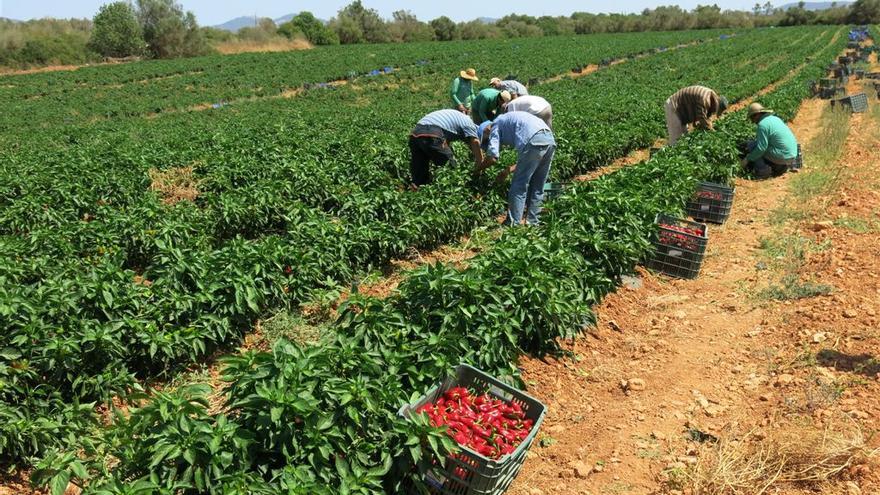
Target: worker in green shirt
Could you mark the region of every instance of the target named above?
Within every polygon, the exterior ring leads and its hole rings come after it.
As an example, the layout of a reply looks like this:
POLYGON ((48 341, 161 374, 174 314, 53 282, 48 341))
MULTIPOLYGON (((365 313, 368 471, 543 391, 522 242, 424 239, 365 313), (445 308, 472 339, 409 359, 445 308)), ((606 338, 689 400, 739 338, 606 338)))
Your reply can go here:
POLYGON ((752 103, 748 109, 748 118, 757 125, 757 132, 755 140, 749 142, 748 148, 749 152, 742 161, 743 167, 754 174, 756 178, 763 179, 780 176, 786 173, 796 161, 798 153, 798 144, 796 138, 788 126, 771 110, 764 107, 758 103, 752 103))
POLYGON ((470 113, 475 94, 472 82, 479 81, 474 68, 469 69, 461 71, 459 77, 456 77, 453 81, 450 93, 452 102, 454 108, 465 114, 470 113))
POLYGON ((487 88, 480 91, 473 100, 472 115, 474 123, 478 125, 486 121, 493 121, 500 112, 505 104, 511 101, 511 94, 507 91, 502 91, 492 88, 487 88))

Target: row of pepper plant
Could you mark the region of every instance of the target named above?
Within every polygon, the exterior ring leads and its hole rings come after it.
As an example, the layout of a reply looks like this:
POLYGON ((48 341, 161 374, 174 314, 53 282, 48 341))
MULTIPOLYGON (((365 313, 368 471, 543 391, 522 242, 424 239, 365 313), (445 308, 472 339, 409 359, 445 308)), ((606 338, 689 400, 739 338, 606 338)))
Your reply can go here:
MULTIPOLYGON (((52 452, 42 463, 36 477, 60 486, 73 478, 91 493, 396 493, 405 479, 423 469, 427 451, 443 454, 453 446, 443 433, 421 421, 404 421, 395 414, 398 407, 422 393, 455 364, 467 362, 496 375, 517 376, 516 361, 523 351, 539 355, 557 350, 560 339, 574 338, 594 317, 590 309, 648 254, 654 216, 659 211, 679 213, 699 180, 729 181, 736 165, 736 144, 754 131, 741 111, 723 118, 715 133, 694 133, 647 161, 575 187, 552 204, 543 229, 507 229, 495 243, 463 269, 437 264, 411 272, 394 295, 383 300, 355 295, 345 305, 333 330, 317 345, 305 346, 281 340, 271 352, 251 352, 225 359, 225 402, 220 413, 210 413, 205 387, 187 387, 160 393, 117 417, 111 426, 80 438, 72 449, 52 452)), ((824 63, 843 48, 842 40, 837 37, 813 52, 814 61, 760 100, 789 119, 808 92, 807 80, 820 77, 824 63)))

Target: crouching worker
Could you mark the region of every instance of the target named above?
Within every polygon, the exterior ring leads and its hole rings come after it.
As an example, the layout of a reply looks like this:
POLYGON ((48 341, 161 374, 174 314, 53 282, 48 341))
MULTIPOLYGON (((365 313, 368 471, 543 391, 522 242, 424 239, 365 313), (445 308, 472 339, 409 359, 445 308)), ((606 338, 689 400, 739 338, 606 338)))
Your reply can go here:
POLYGON ((510 112, 500 116, 493 122, 487 122, 481 125, 479 132, 483 146, 488 150, 481 164, 477 169, 478 173, 497 163, 502 146, 513 147, 517 152, 517 161, 515 166, 501 172, 499 180, 505 179, 509 173, 514 172, 508 195, 508 210, 505 225, 520 225, 525 209, 528 208, 526 220, 529 225, 539 225, 539 215, 543 201, 545 183, 549 174, 556 147, 555 139, 551 130, 543 120, 527 112, 510 112))
POLYGON ((757 132, 755 140, 751 141, 748 146, 748 153, 742 161, 742 166, 752 173, 758 179, 764 179, 784 175, 796 161, 798 152, 798 146, 796 138, 784 121, 758 103, 752 103, 748 110, 748 118, 757 125, 757 132))
POLYGON ((413 190, 432 181, 432 176, 430 168, 431 163, 442 166, 449 162, 455 163, 453 152, 450 146, 451 141, 464 141, 469 145, 474 157, 476 168, 482 163, 482 151, 477 132, 477 127, 469 117, 460 111, 451 109, 446 109, 433 112, 423 117, 417 124, 410 135, 409 144, 411 155, 411 186, 413 190))
POLYGON ((719 116, 728 108, 728 100, 709 88, 701 86, 690 86, 680 90, 667 99, 665 106, 666 119, 668 135, 668 145, 672 146, 684 135, 688 132, 688 125, 693 125, 696 129, 713 130, 712 116, 719 116))

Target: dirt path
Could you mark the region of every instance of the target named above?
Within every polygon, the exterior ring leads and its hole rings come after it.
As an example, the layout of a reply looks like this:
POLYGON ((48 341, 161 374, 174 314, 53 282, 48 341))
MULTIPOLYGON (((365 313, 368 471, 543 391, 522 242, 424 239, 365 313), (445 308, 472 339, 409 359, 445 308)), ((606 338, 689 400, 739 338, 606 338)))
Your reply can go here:
MULTIPOLYGON (((738 181, 733 214, 724 226, 710 226, 710 244, 699 280, 674 280, 640 272, 643 286, 611 294, 598 309, 598 328, 569 347, 576 359, 544 362, 525 358, 521 365, 531 393, 550 406, 544 427, 509 495, 626 494, 687 493, 694 465, 706 461, 704 447, 687 437, 701 431, 722 439, 730 437, 730 426, 760 430, 760 438, 797 418, 814 431, 828 426, 832 418, 853 418, 866 432, 877 427, 880 410, 877 399, 880 345, 876 313, 880 308, 877 260, 878 228, 856 234, 852 228, 834 227, 846 219, 856 226, 874 225, 880 205, 877 183, 880 131, 877 116, 854 115, 838 169, 854 173, 836 193, 820 200, 812 211, 820 220, 809 218, 779 228, 776 216, 794 181, 806 182, 792 174, 768 182, 738 181), (821 281, 830 280, 835 289, 832 295, 776 302, 756 298, 769 262, 764 239, 783 234, 804 236, 817 246, 832 246, 806 255, 806 270, 821 281), (821 232, 812 232, 819 221, 821 232)), ((848 484, 805 486, 823 493, 880 493, 876 472, 863 466, 847 469, 848 484)), ((818 136, 826 100, 807 100, 791 126, 808 151, 818 136)), ((772 493, 805 493, 790 485, 772 493)))

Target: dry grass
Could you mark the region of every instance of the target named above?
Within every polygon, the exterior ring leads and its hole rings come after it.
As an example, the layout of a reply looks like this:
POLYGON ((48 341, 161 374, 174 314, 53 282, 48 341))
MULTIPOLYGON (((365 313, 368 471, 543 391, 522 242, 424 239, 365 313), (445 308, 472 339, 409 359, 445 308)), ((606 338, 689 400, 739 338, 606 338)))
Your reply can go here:
POLYGON ((734 430, 719 440, 716 444, 705 447, 700 453, 698 462, 687 475, 687 482, 694 495, 761 495, 782 484, 816 483, 837 479, 851 468, 871 462, 878 451, 869 449, 863 431, 855 421, 845 416, 841 416, 820 428, 810 423, 788 422, 769 429, 763 433, 755 430, 739 436, 734 430))
POLYGON ((291 40, 273 40, 266 42, 260 42, 244 40, 237 40, 219 43, 215 45, 215 49, 220 53, 225 55, 232 54, 258 52, 277 52, 312 49, 312 45, 308 41, 299 39, 291 40))
POLYGON ((171 205, 175 204, 181 201, 193 201, 199 196, 199 179, 194 176, 193 166, 185 167, 173 167, 162 170, 153 168, 148 171, 151 181, 150 190, 154 191, 161 197, 164 204, 171 205))

